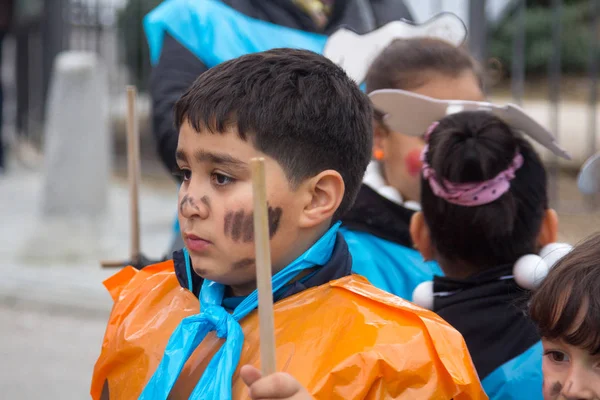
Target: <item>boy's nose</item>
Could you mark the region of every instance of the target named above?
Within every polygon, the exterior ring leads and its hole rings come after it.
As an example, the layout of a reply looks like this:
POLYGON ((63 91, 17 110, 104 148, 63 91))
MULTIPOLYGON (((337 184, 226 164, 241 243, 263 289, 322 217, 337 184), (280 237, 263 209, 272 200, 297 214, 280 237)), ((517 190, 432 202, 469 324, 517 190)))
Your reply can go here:
POLYGON ((204 200, 203 201, 204 197, 199 198, 193 195, 185 194, 180 201, 179 211, 181 215, 185 218, 197 218, 204 219, 208 218, 209 212, 209 205, 208 201, 204 200))
POLYGON ((589 381, 589 377, 583 376, 572 369, 571 370, 567 380, 563 388, 562 394, 566 400, 591 400, 596 398, 592 390, 588 385, 594 380, 589 381))

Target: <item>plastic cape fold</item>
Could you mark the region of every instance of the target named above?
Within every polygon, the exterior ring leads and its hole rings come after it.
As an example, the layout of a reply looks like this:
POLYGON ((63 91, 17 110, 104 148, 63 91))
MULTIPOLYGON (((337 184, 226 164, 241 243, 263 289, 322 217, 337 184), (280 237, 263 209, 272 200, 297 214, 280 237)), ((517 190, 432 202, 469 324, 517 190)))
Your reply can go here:
MULTIPOLYGON (((318 399, 488 399, 482 389, 462 336, 437 315, 375 288, 359 275, 352 275, 299 293, 274 304, 277 368, 293 375, 318 399)), ((170 261, 137 271, 128 267, 106 282, 107 289, 116 295, 101 351, 94 370, 91 392, 93 399, 99 399, 106 381, 111 399, 136 399, 158 366, 171 334, 185 317, 198 313, 199 301, 192 293, 180 286, 170 261)), ((224 341, 213 334, 208 335, 194 351, 182 370, 170 394, 170 399, 188 399, 212 358, 224 341)), ((247 364, 260 365, 258 314, 254 311, 240 321, 244 337, 239 366, 247 364)), ((247 399, 248 390, 239 377, 237 369, 232 378, 232 399, 247 399)))

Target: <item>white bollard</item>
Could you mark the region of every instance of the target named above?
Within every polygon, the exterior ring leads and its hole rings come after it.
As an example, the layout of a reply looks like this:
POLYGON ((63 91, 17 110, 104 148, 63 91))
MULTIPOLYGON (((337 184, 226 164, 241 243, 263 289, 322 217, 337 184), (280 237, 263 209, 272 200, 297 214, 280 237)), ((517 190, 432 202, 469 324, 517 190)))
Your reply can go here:
POLYGON ((111 161, 111 146, 108 81, 105 71, 95 53, 67 51, 60 54, 55 59, 53 72, 48 99, 44 140, 44 157, 45 161, 42 214, 46 216, 68 216, 97 217, 107 211, 111 161))

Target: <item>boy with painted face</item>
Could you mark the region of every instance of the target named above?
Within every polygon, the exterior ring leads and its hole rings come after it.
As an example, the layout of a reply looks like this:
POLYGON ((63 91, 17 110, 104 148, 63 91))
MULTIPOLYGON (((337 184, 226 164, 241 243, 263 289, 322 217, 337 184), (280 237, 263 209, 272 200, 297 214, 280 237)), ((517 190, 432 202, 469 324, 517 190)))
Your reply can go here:
POLYGON ((577 246, 552 269, 532 298, 530 305, 530 313, 538 328, 541 335, 544 352, 542 367, 544 379, 543 394, 545 400, 570 399, 595 400, 600 399, 600 233, 596 233, 577 246))
POLYGON ((175 118, 179 132, 177 158, 183 181, 179 197, 179 218, 187 248, 175 254, 173 260, 138 270, 127 268, 105 282, 115 302, 92 382, 92 398, 186 399, 191 398, 245 399, 256 376, 251 369, 240 377, 239 366, 259 364, 259 347, 252 216, 252 190, 249 163, 253 157, 265 157, 270 224, 277 368, 292 375, 315 398, 376 399, 401 397, 470 399, 485 398, 461 335, 437 316, 374 288, 364 278, 351 274, 352 259, 336 222, 352 204, 371 154, 371 102, 340 68, 325 58, 309 51, 278 49, 230 60, 202 74, 176 104, 175 118))

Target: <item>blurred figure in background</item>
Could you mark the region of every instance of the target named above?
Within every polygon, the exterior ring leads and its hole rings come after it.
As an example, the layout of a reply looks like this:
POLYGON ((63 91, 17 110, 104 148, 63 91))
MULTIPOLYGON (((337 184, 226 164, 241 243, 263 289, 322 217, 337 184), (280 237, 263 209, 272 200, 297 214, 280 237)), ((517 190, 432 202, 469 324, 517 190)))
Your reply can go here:
MULTIPOLYGON (((3 40, 7 34, 10 26, 13 12, 14 0, 0 0, 0 72, 2 71, 3 60, 2 56, 3 40)), ((3 117, 3 101, 2 78, 0 73, 0 174, 4 173, 5 163, 4 145, 2 133, 3 117)))
MULTIPOLYGON (((194 7, 195 15, 190 16, 187 3, 170 0, 150 13, 145 22, 153 67, 150 82, 150 93, 152 98, 153 130, 161 160, 169 171, 177 170, 175 152, 179 135, 174 126, 172 110, 175 102, 200 74, 219 62, 226 61, 230 53, 249 47, 242 26, 255 35, 263 36, 265 41, 270 41, 270 36, 260 31, 265 21, 280 26, 284 36, 292 28, 299 33, 289 38, 305 35, 309 41, 311 33, 330 35, 343 26, 362 34, 375 30, 389 22, 402 19, 412 20, 412 15, 402 0, 265 0, 261 1, 239 0, 206 1, 194 7), (194 35, 189 29, 203 29, 203 35, 194 35), (199 54, 189 50, 200 47, 207 49, 199 54), (172 31, 186 32, 175 39, 172 31), (190 19, 203 26, 190 24, 182 27, 190 19), (165 10, 169 2, 169 12, 162 12, 161 7, 165 10), (181 12, 171 12, 179 6, 181 12), (148 23, 151 15, 152 23, 148 23)), ((303 47, 301 42, 292 39, 286 46, 277 46, 283 41, 278 34, 272 47, 303 47)), ((177 225, 172 250, 177 250, 183 247, 177 225)))

